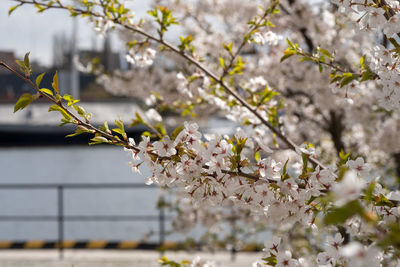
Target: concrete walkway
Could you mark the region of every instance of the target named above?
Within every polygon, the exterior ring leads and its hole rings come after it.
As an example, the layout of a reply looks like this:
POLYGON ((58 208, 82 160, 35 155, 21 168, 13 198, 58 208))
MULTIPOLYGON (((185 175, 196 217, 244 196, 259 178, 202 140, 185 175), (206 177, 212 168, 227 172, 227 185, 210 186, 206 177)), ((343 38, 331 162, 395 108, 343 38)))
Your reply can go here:
MULTIPOLYGON (((51 267, 129 267, 156 267, 161 266, 156 262, 160 257, 160 253, 152 251, 143 251, 137 250, 133 251, 87 250, 70 250, 65 251, 63 260, 58 259, 58 252, 54 250, 42 250, 38 251, 20 250, 5 250, 0 252, 0 267, 51 267)), ((209 260, 216 261, 220 266, 231 267, 240 267, 251 266, 252 262, 262 257, 262 253, 237 253, 235 261, 231 261, 231 253, 219 252, 214 254, 199 252, 192 253, 184 252, 168 252, 164 255, 171 260, 178 261, 187 260, 191 260, 198 256, 205 260, 209 260)))

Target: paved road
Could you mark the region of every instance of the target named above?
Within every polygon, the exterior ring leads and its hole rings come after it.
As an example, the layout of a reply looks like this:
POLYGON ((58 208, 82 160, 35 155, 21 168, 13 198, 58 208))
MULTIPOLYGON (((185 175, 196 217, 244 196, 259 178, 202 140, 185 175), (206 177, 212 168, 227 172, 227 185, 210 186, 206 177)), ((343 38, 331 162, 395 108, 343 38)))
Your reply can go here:
MULTIPOLYGON (((78 250, 66 251, 62 261, 58 260, 58 256, 57 251, 38 251, 16 250, 0 251, 0 267, 90 267, 158 267, 157 260, 161 254, 153 251, 113 251, 95 250, 91 251, 83 250, 78 250)), ((168 252, 164 255, 172 260, 179 261, 193 259, 197 254, 203 259, 217 261, 221 266, 230 267, 240 267, 251 266, 252 262, 262 257, 261 253, 237 253, 235 261, 231 261, 231 254, 219 252, 215 254, 205 253, 168 252)))

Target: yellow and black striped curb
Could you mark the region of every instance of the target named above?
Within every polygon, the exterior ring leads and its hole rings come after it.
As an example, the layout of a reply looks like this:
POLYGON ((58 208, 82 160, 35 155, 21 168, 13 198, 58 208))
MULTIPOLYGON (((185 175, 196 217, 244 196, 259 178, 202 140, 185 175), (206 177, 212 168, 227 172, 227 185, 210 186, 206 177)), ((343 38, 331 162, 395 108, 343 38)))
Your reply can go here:
MULTIPOLYGON (((65 240, 63 242, 39 240, 31 240, 27 241, 0 241, 0 250, 9 249, 105 249, 128 250, 132 250, 136 249, 141 250, 184 250, 188 248, 194 249, 202 247, 198 244, 187 244, 167 241, 160 245, 159 243, 147 243, 136 241, 118 241, 96 240, 83 241, 65 240)), ((262 246, 254 243, 250 243, 243 246, 239 251, 246 252, 262 251, 262 246)), ((220 248, 223 249, 225 246, 221 244, 220 248)))
POLYGON ((35 240, 30 240, 28 241, 0 241, 0 249, 58 249, 62 248, 67 249, 139 249, 143 250, 166 249, 180 249, 183 245, 179 243, 173 242, 165 242, 161 245, 157 243, 146 243, 135 241, 114 241, 98 240, 82 241, 66 240, 62 242, 53 241, 35 240))

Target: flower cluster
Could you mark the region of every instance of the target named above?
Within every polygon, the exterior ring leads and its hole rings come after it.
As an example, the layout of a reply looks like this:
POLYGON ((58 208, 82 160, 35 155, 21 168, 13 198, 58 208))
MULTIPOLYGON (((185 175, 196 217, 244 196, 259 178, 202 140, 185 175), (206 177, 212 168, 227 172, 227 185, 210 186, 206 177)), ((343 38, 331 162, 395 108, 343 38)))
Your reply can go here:
POLYGON ((133 65, 135 65, 139 67, 146 67, 151 66, 156 55, 156 51, 155 50, 151 48, 147 48, 143 53, 137 53, 135 49, 133 48, 129 50, 127 55, 126 56, 126 60, 133 65))
POLYGON ((263 34, 259 33, 260 32, 255 33, 253 37, 253 41, 260 44, 267 44, 271 46, 277 45, 279 41, 283 39, 282 36, 278 35, 275 33, 271 31, 268 31, 263 34))
MULTIPOLYGON (((383 31, 387 38, 391 38, 400 32, 400 13, 394 11, 399 9, 399 2, 390 0, 385 5, 376 3, 381 1, 359 1, 351 0, 347 1, 333 0, 332 2, 340 6, 340 10, 346 13, 358 17, 357 21, 359 26, 359 30, 363 31, 372 32, 383 31)), ((379 44, 370 52, 371 64, 372 69, 379 77, 380 82, 382 86, 382 90, 379 95, 379 105, 389 111, 393 110, 400 111, 400 92, 399 88, 400 80, 400 70, 397 63, 398 59, 398 50, 390 50, 379 44)))
POLYGON ((107 31, 113 27, 114 27, 114 23, 113 22, 109 20, 105 20, 104 18, 100 17, 98 18, 97 18, 93 21, 94 25, 94 28, 95 32, 99 34, 100 36, 105 37, 107 31))
MULTIPOLYGON (((244 133, 238 138, 225 138, 217 135, 207 141, 202 141, 202 137, 197 124, 185 122, 184 127, 174 139, 164 135, 162 140, 151 143, 149 137, 144 137, 138 146, 143 160, 150 169, 152 175, 145 180, 147 184, 155 183, 157 184, 177 187, 196 203, 201 203, 205 202, 214 206, 221 205, 232 200, 236 205, 248 208, 252 213, 264 215, 267 222, 284 225, 291 225, 297 222, 313 226, 315 208, 307 204, 310 198, 321 196, 327 188, 334 188, 334 192, 345 194, 345 203, 360 196, 362 187, 360 182, 349 177, 353 177, 352 171, 348 173, 340 184, 335 182, 337 176, 333 167, 321 170, 318 166, 315 171, 310 174, 310 178, 306 181, 302 180, 298 176, 288 177, 283 171, 283 164, 270 157, 260 158, 257 162, 253 162, 237 149, 243 149, 252 141, 250 136, 243 137, 244 133)), ((139 152, 135 150, 129 150, 133 159, 130 164, 136 172, 141 163, 138 158, 139 152)), ((365 168, 365 164, 361 166, 357 165, 356 169, 365 168)), ((348 165, 353 166, 353 161, 348 161, 348 165)), ((130 139, 131 144, 135 145, 134 140, 130 139)))
MULTIPOLYGON (((147 136, 138 144, 138 150, 128 150, 132 158, 131 165, 136 172, 141 163, 138 154, 151 170, 152 175, 145 180, 147 184, 155 183, 164 186, 176 188, 184 198, 190 199, 194 207, 207 206, 227 206, 232 205, 248 210, 252 216, 262 216, 264 223, 277 226, 281 229, 286 229, 298 223, 307 227, 322 230, 314 223, 319 210, 310 199, 329 197, 326 193, 331 192, 335 200, 333 206, 344 207, 360 200, 365 191, 372 183, 367 184, 363 179, 369 174, 370 164, 364 162, 363 158, 348 159, 344 165, 349 169, 339 182, 336 168, 330 167, 322 169, 318 165, 305 181, 298 174, 288 175, 285 170, 290 167, 279 162, 271 157, 263 158, 253 161, 241 152, 254 140, 240 129, 233 139, 217 135, 204 139, 197 124, 185 122, 181 131, 174 137, 164 136, 162 140, 151 143, 147 136)), ((327 237, 326 248, 314 258, 293 258, 293 254, 281 244, 281 239, 276 237, 265 242, 266 258, 277 262, 275 266, 333 266, 347 264, 354 266, 362 266, 367 262, 372 266, 380 266, 382 262, 387 261, 390 254, 385 255, 376 245, 365 246, 355 242, 343 246, 343 236, 337 233, 334 237, 327 237)), ((345 226, 349 234, 360 238, 373 234, 378 234, 380 230, 371 228, 358 216, 347 219, 345 226)), ((381 226, 397 222, 400 218, 400 207, 382 207, 371 211, 367 203, 362 203, 365 209, 381 218, 381 226)), ((398 198, 396 191, 388 193, 376 184, 372 195, 394 200, 398 198)), ((298 150, 305 157, 315 155, 315 151, 305 144, 298 150)), ((131 138, 130 145, 137 146, 131 138)), ((270 153, 268 150, 261 153, 270 153)), ((254 266, 261 264, 256 262, 254 266)))

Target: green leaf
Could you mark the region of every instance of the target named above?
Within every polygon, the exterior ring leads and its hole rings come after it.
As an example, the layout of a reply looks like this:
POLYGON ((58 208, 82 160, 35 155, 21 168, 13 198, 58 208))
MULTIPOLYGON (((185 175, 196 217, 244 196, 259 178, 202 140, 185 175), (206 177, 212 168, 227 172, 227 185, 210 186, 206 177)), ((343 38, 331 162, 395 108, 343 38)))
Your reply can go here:
MULTIPOLYGON (((40 87, 40 84, 45 74, 45 72, 37 76, 36 81, 37 88, 38 87, 40 87)), ((52 96, 52 93, 51 94, 52 96)))
POLYGON ((30 63, 29 58, 30 52, 27 52, 24 57, 24 65, 29 68, 30 67, 30 63))
POLYGON ((229 44, 225 44, 225 42, 223 45, 224 49, 231 55, 233 54, 232 50, 233 44, 231 41, 229 44))
POLYGON ((221 57, 219 57, 219 61, 222 68, 224 69, 225 67, 225 63, 223 58, 221 57))
POLYGON ((385 206, 392 207, 393 205, 393 203, 382 194, 380 194, 375 200, 376 203, 374 204, 377 206, 385 206))
POLYGON ((305 56, 299 59, 300 62, 307 61, 317 61, 313 58, 308 56, 305 56))
POLYGON ((133 127, 141 124, 144 124, 144 122, 142 118, 138 112, 136 112, 136 119, 133 120, 129 126, 129 127, 133 127))
POLYGON ((49 89, 45 88, 41 88, 43 89, 40 89, 40 91, 52 96, 53 96, 53 92, 49 89))
POLYGON ((102 143, 107 143, 109 142, 107 138, 101 136, 97 136, 93 138, 90 140, 94 142, 89 143, 89 145, 101 144, 102 143))
POLYGON ((362 74, 360 82, 366 81, 369 80, 373 80, 376 76, 375 74, 368 69, 366 69, 362 74))
POLYGON ((339 81, 343 78, 340 74, 335 75, 333 78, 332 77, 330 82, 331 84, 338 81, 339 81))
POLYGON ((343 223, 348 219, 357 214, 362 215, 363 213, 363 209, 358 200, 354 200, 341 207, 331 209, 325 217, 324 220, 324 224, 327 225, 333 224, 336 225, 343 223))
POLYGON ((287 172, 287 165, 289 161, 289 160, 288 158, 284 165, 282 174, 281 179, 282 181, 286 181, 285 180, 290 178, 290 177, 287 172))
POLYGON ((55 75, 53 77, 53 81, 52 86, 56 93, 59 93, 59 85, 58 76, 58 72, 56 71, 55 75))
POLYGON ((49 108, 48 112, 55 111, 56 111, 60 112, 63 117, 68 121, 70 122, 71 120, 71 118, 69 114, 63 109, 59 106, 55 104, 54 104, 49 108))
POLYGON ((288 45, 292 48, 294 48, 294 46, 292 42, 287 38, 286 37, 286 41, 288 45))
POLYGON ((136 114, 136 118, 140 123, 144 123, 143 119, 142 118, 138 112, 134 113, 136 114))
POLYGON ((60 127, 70 123, 72 123, 71 119, 67 119, 63 117, 62 119, 61 117, 61 121, 62 123, 58 125, 60 127))
POLYGON ((275 255, 271 253, 272 254, 268 257, 264 258, 261 259, 264 261, 269 265, 271 266, 275 266, 277 264, 276 255, 275 255))
POLYGON ((104 123, 104 131, 109 131, 109 128, 108 123, 106 120, 104 123))
POLYGON ((90 121, 93 116, 93 114, 91 113, 86 113, 85 116, 84 116, 87 121, 90 121))
POLYGON ((366 57, 366 55, 362 56, 360 59, 360 63, 361 69, 365 69, 366 67, 365 63, 366 57))
POLYGON ((42 95, 38 92, 39 93, 37 93, 33 95, 32 96, 32 101, 36 100, 37 99, 42 95))
POLYGON ((295 54, 295 51, 287 49, 288 50, 283 51, 284 54, 285 55, 281 57, 280 62, 283 62, 284 61, 295 54))
POLYGON ((181 51, 182 49, 182 51, 188 48, 190 48, 189 46, 190 44, 193 40, 193 36, 189 35, 186 37, 180 36, 180 38, 181 44, 178 46, 181 51))
POLYGON ((167 135, 167 132, 165 128, 162 124, 163 123, 159 122, 155 125, 155 129, 163 136, 167 135))
POLYGON ((371 182, 366 191, 365 192, 364 200, 365 200, 369 203, 371 203, 373 199, 373 192, 376 185, 376 182, 371 182))
POLYGON ((43 6, 42 6, 38 4, 35 4, 36 9, 37 7, 37 12, 40 13, 46 10, 45 9, 43 6))
POLYGON ((358 77, 358 75, 351 73, 344 73, 343 75, 344 77, 340 85, 340 87, 344 87, 346 85, 350 83, 358 77))
POLYGON ((73 108, 77 111, 79 115, 84 117, 86 113, 86 112, 83 107, 81 107, 77 105, 73 105, 73 108))
POLYGON ((85 133, 91 133, 89 132, 91 131, 86 128, 82 126, 78 126, 76 131, 72 134, 67 135, 66 138, 74 137, 75 136, 85 133))
POLYGON ((99 129, 110 134, 111 134, 111 132, 109 128, 108 122, 106 121, 105 121, 102 126, 99 127, 99 129))
POLYGON ((239 157, 238 158, 240 161, 240 155, 244 147, 247 140, 247 138, 240 138, 237 140, 236 149, 236 153, 239 157))
POLYGON ((16 60, 16 62, 20 67, 21 71, 24 72, 25 76, 28 77, 29 77, 32 72, 32 70, 30 66, 29 60, 29 56, 30 52, 29 52, 25 54, 24 61, 18 60, 16 60))
POLYGON ((67 100, 67 103, 68 107, 69 107, 74 104, 80 101, 81 100, 76 100, 70 95, 67 94, 62 97, 66 102, 67 100))
POLYGON ((8 11, 8 15, 10 15, 21 5, 16 5, 18 6, 12 6, 8 11))
POLYGON ((121 119, 117 120, 115 120, 115 123, 119 129, 120 129, 124 132, 125 132, 124 127, 124 125, 121 119))
POLYGON ((347 153, 347 155, 342 148, 339 153, 340 160, 341 159, 343 162, 347 162, 348 159, 351 155, 351 153, 347 153))
POLYGON ((16 60, 16 62, 20 67, 23 72, 25 72, 26 67, 25 66, 24 62, 20 60, 16 60))
POLYGON ((324 49, 320 48, 319 51, 320 52, 327 57, 330 58, 332 57, 329 51, 328 51, 324 49))
POLYGON ((171 140, 175 140, 176 138, 183 129, 183 127, 185 126, 181 125, 176 128, 174 130, 171 134, 170 137, 171 140))
POLYGON ((308 177, 307 175, 308 157, 305 153, 302 153, 302 161, 303 163, 302 172, 299 177, 299 179, 307 179, 308 177))
MULTIPOLYGON (((181 267, 181 264, 177 263, 179 262, 172 261, 167 258, 164 256, 158 260, 158 263, 162 266, 179 267, 181 267)), ((182 264, 186 264, 186 261, 182 261, 182 264)), ((189 261, 188 263, 190 263, 189 261)))
POLYGON ((115 132, 121 134, 124 139, 127 139, 127 135, 125 131, 123 122, 120 117, 119 119, 114 121, 118 128, 115 128, 111 130, 115 132))
POLYGON ((125 133, 125 132, 118 128, 115 128, 111 130, 119 134, 124 135, 125 133))
POLYGON ((275 27, 275 26, 271 21, 267 20, 267 22, 266 22, 269 27, 275 27))
POLYGON ((146 131, 142 133, 142 136, 151 137, 151 133, 147 131, 146 131))
POLYGON ((30 104, 33 101, 32 96, 30 93, 24 93, 19 99, 16 103, 14 107, 14 113, 24 108, 30 104))

